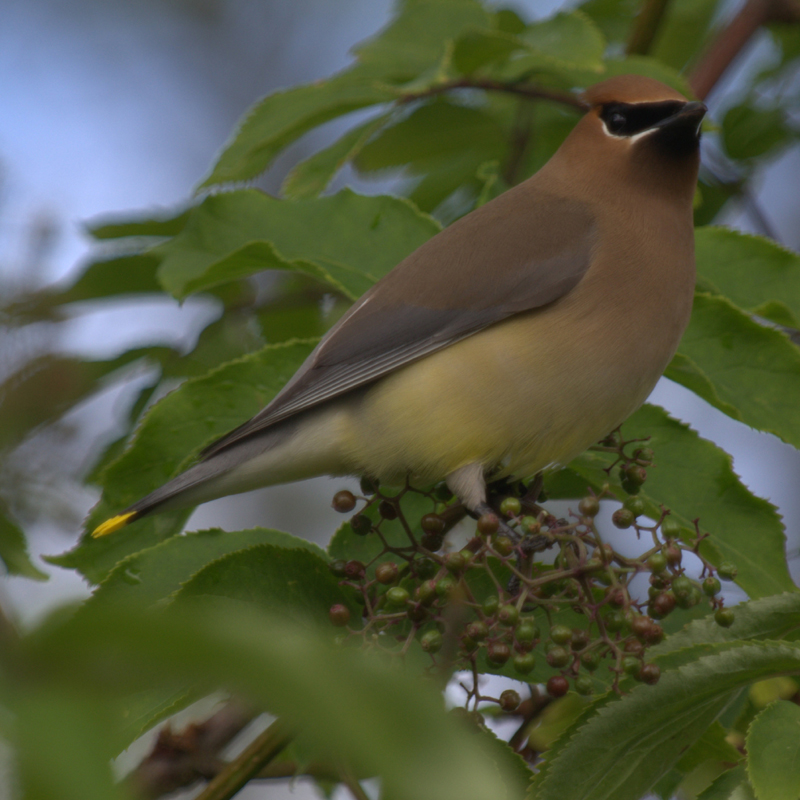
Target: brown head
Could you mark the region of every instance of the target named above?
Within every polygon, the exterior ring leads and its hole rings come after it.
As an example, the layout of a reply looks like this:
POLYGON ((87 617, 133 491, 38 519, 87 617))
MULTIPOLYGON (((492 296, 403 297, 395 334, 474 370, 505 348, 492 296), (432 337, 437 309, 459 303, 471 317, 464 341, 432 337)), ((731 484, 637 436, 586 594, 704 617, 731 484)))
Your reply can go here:
POLYGON ((669 194, 690 202, 694 191, 699 163, 699 147, 701 123, 707 109, 703 103, 690 101, 678 91, 654 79, 635 75, 623 75, 606 80, 591 87, 581 95, 587 107, 587 113, 564 144, 561 155, 570 161, 570 173, 577 165, 584 176, 596 180, 620 180, 630 188, 669 194))

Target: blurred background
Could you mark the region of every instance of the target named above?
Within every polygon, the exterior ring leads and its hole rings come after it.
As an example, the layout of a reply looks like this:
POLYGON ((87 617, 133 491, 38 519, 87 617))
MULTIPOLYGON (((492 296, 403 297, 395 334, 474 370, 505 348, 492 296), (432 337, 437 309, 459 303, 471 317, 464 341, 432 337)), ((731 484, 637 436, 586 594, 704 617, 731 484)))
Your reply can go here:
MULTIPOLYGON (((276 89, 325 77, 349 64, 349 48, 384 25, 391 13, 390 0, 71 0, 30 0, 25 3, 0 0, 0 289, 4 305, 44 286, 69 281, 92 248, 83 223, 116 212, 165 210, 186 204, 245 110, 260 97, 276 89)), ((36 565, 51 577, 45 584, 9 576, 0 583, 0 603, 26 627, 61 600, 85 596, 90 590, 76 573, 49 566, 38 556, 63 552, 75 544, 84 517, 99 495, 82 483, 95 457, 123 430, 119 422, 148 378, 146 368, 134 367, 123 382, 101 388, 66 416, 41 426, 20 442, 14 438, 14 412, 22 419, 28 409, 4 409, 0 434, 0 499, 25 529, 36 565)), ((0 392, 8 390, 8 379, 38 370, 49 355, 112 358, 131 346, 166 344, 184 353, 192 349, 202 328, 221 312, 215 299, 192 298, 183 303, 137 299, 90 311, 77 305, 66 320, 15 326, 0 316, 0 392)), ((734 455, 735 469, 754 492, 774 502, 785 518, 792 574, 800 578, 797 552, 800 539, 800 454, 771 436, 757 433, 713 410, 689 392, 663 379, 652 398, 734 455)), ((321 479, 309 483, 269 489, 208 504, 193 514, 187 528, 221 527, 233 530, 258 525, 283 529, 324 543, 341 520, 330 508, 330 497, 345 481, 321 479)), ((800 249, 800 147, 791 144, 752 177, 749 193, 726 206, 717 222, 770 236, 791 249, 800 249)), ((748 78, 773 57, 768 35, 757 35, 708 99, 713 120, 740 97, 748 78)), ((289 149, 256 185, 273 194, 292 165, 335 137, 343 128, 339 121, 312 132, 289 149)), ((47 369, 35 390, 52 395, 69 392, 75 377, 64 358, 58 370, 47 369)), ((501 3, 532 19, 581 3, 531 0, 501 3)), ((346 170, 333 188, 349 183, 362 192, 390 191, 403 176, 365 184, 346 170)), ((704 161, 721 170, 712 140, 704 148, 704 161)), ((735 13, 741 2, 722 4, 721 16, 735 13)))

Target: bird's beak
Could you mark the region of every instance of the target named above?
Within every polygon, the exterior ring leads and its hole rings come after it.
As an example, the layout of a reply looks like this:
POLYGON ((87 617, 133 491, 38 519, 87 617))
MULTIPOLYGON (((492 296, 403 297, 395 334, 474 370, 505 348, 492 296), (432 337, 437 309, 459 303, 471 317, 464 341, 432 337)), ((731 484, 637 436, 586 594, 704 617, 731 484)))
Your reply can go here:
POLYGON ((699 133, 699 127, 707 111, 707 107, 704 103, 697 101, 688 102, 675 114, 662 120, 652 127, 658 129, 679 130, 693 130, 699 133))

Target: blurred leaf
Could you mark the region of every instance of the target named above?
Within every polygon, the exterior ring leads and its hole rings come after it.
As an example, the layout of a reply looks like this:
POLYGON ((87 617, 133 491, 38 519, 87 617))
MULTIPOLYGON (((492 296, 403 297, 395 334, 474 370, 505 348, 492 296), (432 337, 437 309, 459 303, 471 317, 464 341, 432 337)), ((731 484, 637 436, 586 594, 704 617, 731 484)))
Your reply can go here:
POLYGON ((247 112, 238 130, 219 158, 208 178, 201 184, 200 188, 250 179, 264 171, 281 150, 310 130, 332 119, 365 107, 393 101, 398 94, 390 88, 351 70, 340 74, 328 80, 273 93, 260 101, 247 112))
POLYGON ((27 544, 23 531, 8 515, 5 509, 0 504, 0 561, 9 575, 16 575, 42 581, 48 580, 48 576, 34 566, 28 553, 27 544))
POLYGON ((537 53, 552 59, 554 63, 576 68, 600 72, 603 68, 602 59, 606 44, 605 37, 589 16, 581 11, 560 12, 546 20, 531 24, 520 34, 520 38, 530 45, 537 53))
POLYGON ((758 109, 748 105, 739 105, 729 109, 724 116, 722 126, 722 137, 726 151, 733 159, 749 159, 758 157, 788 142, 791 135, 785 124, 785 113, 781 108, 758 109))
POLYGON ((400 12, 380 33, 353 48, 353 52, 368 73, 384 80, 408 81, 439 64, 445 54, 446 41, 455 39, 469 27, 488 28, 492 21, 487 10, 476 0, 404 0, 399 7, 400 12))
POLYGON ((383 114, 351 129, 332 144, 293 167, 282 184, 282 193, 291 200, 318 196, 327 186, 339 170, 356 156, 371 137, 390 119, 391 114, 383 114))
POLYGON ((168 598, 205 566, 233 552, 247 550, 256 544, 271 544, 286 549, 305 549, 321 558, 326 558, 325 553, 317 545, 284 532, 263 528, 232 532, 214 528, 171 537, 160 543, 134 553, 120 561, 96 589, 84 606, 88 610, 97 604, 122 603, 146 607, 168 598))
POLYGON ((742 760, 742 754, 731 744, 726 739, 727 733, 719 722, 715 721, 686 752, 677 763, 677 768, 684 773, 688 773, 707 761, 735 764, 742 760))
POLYGON ((568 797, 573 800, 637 800, 679 759, 682 752, 700 737, 728 702, 734 691, 762 677, 800 669, 800 650, 794 646, 772 642, 707 646, 705 655, 676 668, 662 669, 660 681, 654 686, 636 685, 624 696, 607 695, 595 701, 591 710, 566 732, 546 756, 546 765, 535 778, 530 796, 536 800, 562 799, 568 797))
POLYGON ((708 34, 710 25, 715 14, 718 0, 673 0, 666 5, 666 11, 658 29, 651 53, 656 58, 677 70, 684 71, 687 65, 701 52, 708 34))
POLYGON ((724 773, 718 778, 704 791, 698 796, 697 800, 756 800, 747 778, 744 764, 724 773))
POLYGON ((284 717, 321 756, 349 764, 357 775, 381 775, 383 791, 397 798, 434 797, 441 800, 516 798, 503 785, 494 762, 475 735, 465 730, 443 710, 441 696, 433 684, 359 652, 331 648, 328 636, 236 604, 234 613, 229 602, 200 599, 168 614, 124 614, 121 609, 103 609, 65 623, 52 621, 24 642, 23 656, 28 672, 61 684, 87 686, 100 696, 131 692, 156 680, 223 685, 284 717))
POLYGON ((590 17, 610 42, 615 43, 623 43, 627 41, 631 24, 639 10, 642 0, 590 0, 581 4, 581 11, 590 17))
MULTIPOLYGON (((800 395, 800 351, 783 333, 760 325, 723 297, 697 293, 690 323, 679 345, 679 352, 688 358, 713 386, 716 393, 699 395, 709 403, 754 428, 775 434, 788 443, 800 448, 800 417, 797 413, 797 399, 800 395), (738 410, 738 415, 729 414, 731 406, 738 410)), ((685 373, 667 369, 666 376, 678 382, 683 383, 685 373)), ((694 381, 687 387, 697 391, 699 383, 694 381)))
MULTIPOLYGON (((299 367, 313 348, 313 343, 295 341, 267 347, 213 370, 205 376, 188 380, 153 406, 146 414, 128 450, 107 468, 102 478, 103 496, 86 521, 88 530, 158 487, 189 465, 193 456, 209 443, 247 420, 267 404, 299 367)), ((99 582, 126 556, 152 546, 177 532, 189 514, 189 510, 168 512, 145 518, 107 537, 94 540, 86 533, 76 548, 62 555, 46 558, 51 563, 80 571, 90 582, 99 582)))
MULTIPOLYGON (((662 408, 646 404, 623 425, 625 438, 648 437, 656 456, 640 495, 647 505, 647 515, 658 520, 662 503, 685 528, 688 540, 694 537, 693 520, 698 519, 701 530, 711 535, 701 543, 701 551, 714 565, 729 560, 738 565, 737 583, 753 598, 795 589, 786 564, 784 530, 774 506, 751 493, 734 473, 730 456, 711 442, 700 437, 686 425, 672 418, 662 408)), ((627 495, 620 487, 617 471, 609 475, 602 468, 611 462, 607 455, 594 451, 588 451, 569 464, 569 471, 578 475, 578 482, 566 484, 567 496, 583 496, 588 485, 597 490, 607 482, 616 498, 623 500, 627 495)), ((561 474, 557 473, 545 481, 549 491, 553 479, 561 474)), ((563 492, 553 491, 552 497, 564 496, 563 492)))
POLYGON ((164 259, 158 275, 166 289, 179 297, 267 269, 299 270, 327 283, 353 299, 358 297, 406 256, 439 231, 437 223, 404 200, 386 196, 364 197, 346 189, 333 196, 294 201, 276 200, 254 189, 209 196, 193 211, 184 231, 172 240, 155 249, 164 259))
POLYGON ((101 240, 145 236, 170 237, 176 235, 183 227, 188 217, 190 208, 178 213, 168 212, 160 215, 135 218, 126 217, 117 221, 112 218, 91 221, 86 224, 87 231, 96 239, 101 240))
POLYGON ((765 708, 752 722, 746 740, 748 777, 758 800, 796 800, 800 795, 800 708, 795 703, 779 700, 765 708))
POLYGON ((459 73, 470 74, 489 64, 505 61, 512 53, 518 50, 529 51, 529 46, 518 36, 500 30, 472 29, 462 34, 455 43, 453 54, 453 66, 459 73))
POLYGON ((339 580, 330 572, 326 559, 308 549, 297 547, 289 548, 268 544, 254 544, 248 548, 225 554, 208 564, 184 583, 176 596, 176 602, 199 596, 222 597, 242 601, 300 624, 312 623, 323 628, 327 625, 332 637, 333 632, 328 616, 329 609, 335 604, 344 604, 350 608, 352 615, 352 626, 357 628, 362 609, 355 603, 353 592, 340 587, 339 580))
POLYGON ((800 328, 800 256, 769 239, 720 227, 704 227, 695 230, 696 259, 700 284, 703 291, 723 295, 740 307, 781 325, 800 328))

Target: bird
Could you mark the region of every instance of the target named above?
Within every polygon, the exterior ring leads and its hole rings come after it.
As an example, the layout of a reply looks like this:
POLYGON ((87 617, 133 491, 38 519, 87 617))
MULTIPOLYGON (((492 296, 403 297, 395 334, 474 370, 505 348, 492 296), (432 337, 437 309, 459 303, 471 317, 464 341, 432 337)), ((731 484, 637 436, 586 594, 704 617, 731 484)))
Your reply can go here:
POLYGON ((645 401, 675 353, 691 314, 695 280, 693 205, 699 167, 699 145, 705 105, 652 78, 622 74, 592 85, 579 96, 586 111, 549 161, 531 177, 452 223, 408 256, 363 295, 328 332, 291 379, 261 412, 202 451, 197 463, 92 531, 102 537, 150 513, 189 507, 223 496, 321 475, 358 475, 389 484, 412 480, 423 486, 442 481, 474 517, 488 513, 487 483, 505 477, 523 478, 567 463, 617 427, 645 401))

